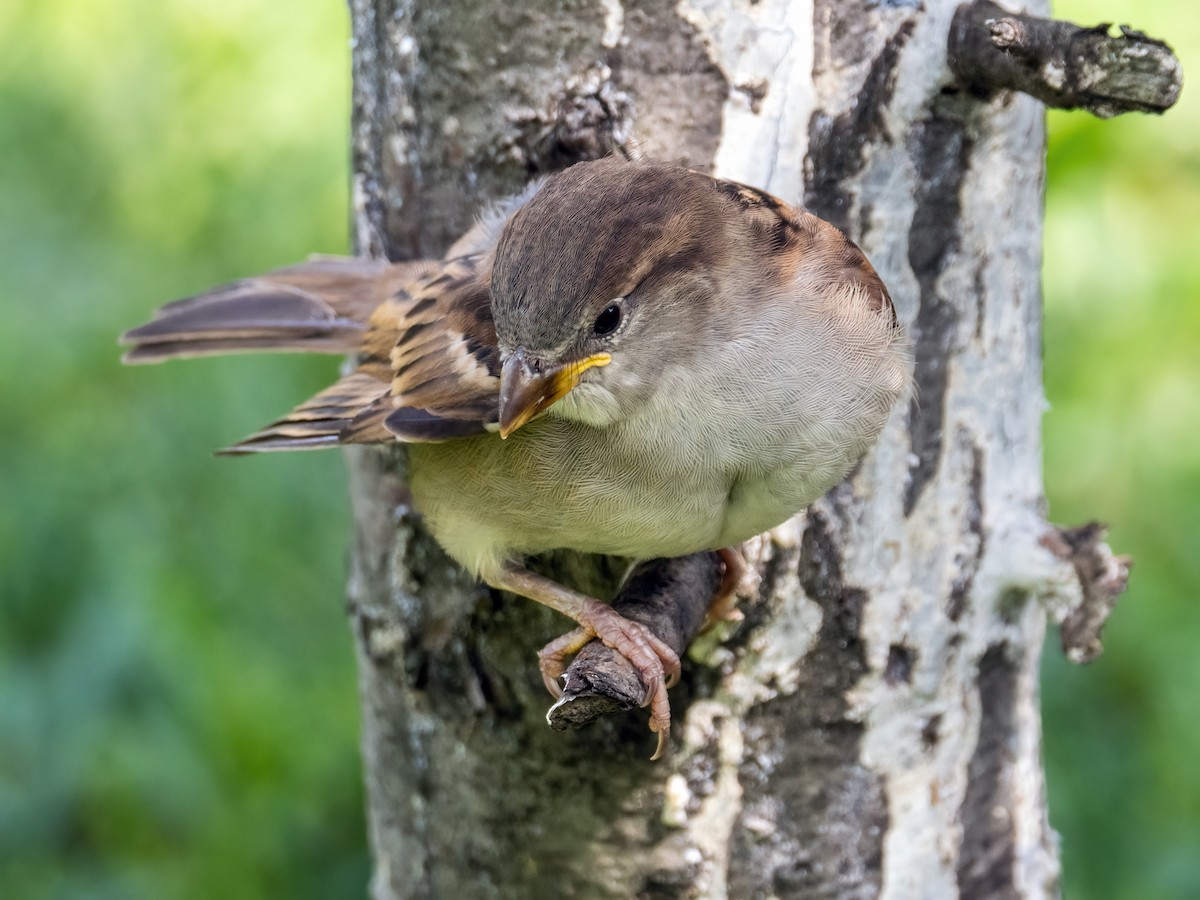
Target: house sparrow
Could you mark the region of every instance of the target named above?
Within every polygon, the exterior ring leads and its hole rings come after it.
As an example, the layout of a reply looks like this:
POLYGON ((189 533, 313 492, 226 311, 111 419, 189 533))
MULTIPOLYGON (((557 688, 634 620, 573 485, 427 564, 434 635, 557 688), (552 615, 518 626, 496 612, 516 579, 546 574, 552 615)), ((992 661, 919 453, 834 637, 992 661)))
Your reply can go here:
POLYGON ((628 657, 642 675, 661 754, 669 722, 668 686, 679 674, 679 659, 658 637, 600 602, 526 569, 525 557, 559 548, 641 559, 730 547, 783 522, 834 486, 869 448, 911 380, 909 352, 887 290, 859 248, 832 225, 751 187, 665 164, 608 160, 576 164, 497 206, 437 262, 398 263, 322 257, 165 306, 150 323, 125 333, 127 363, 252 349, 359 353, 358 368, 278 421, 230 448, 232 453, 319 448, 351 443, 407 443, 411 496, 432 534, 452 557, 491 586, 537 600, 569 616, 581 626, 541 653, 541 669, 553 693, 564 659, 594 636, 628 657))

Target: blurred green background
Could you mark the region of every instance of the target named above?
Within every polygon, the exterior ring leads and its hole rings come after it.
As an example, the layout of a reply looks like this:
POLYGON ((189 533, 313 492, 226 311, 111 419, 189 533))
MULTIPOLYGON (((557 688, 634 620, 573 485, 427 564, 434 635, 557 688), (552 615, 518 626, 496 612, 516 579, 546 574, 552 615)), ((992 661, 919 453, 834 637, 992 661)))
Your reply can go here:
MULTIPOLYGON (((229 461, 208 455, 324 384, 336 362, 284 358, 207 360, 146 370, 120 368, 113 338, 161 301, 320 252, 347 250, 348 30, 344 6, 332 0, 298 6, 265 0, 9 0, 0 7, 0 481, 0 894, 10 898, 361 897, 368 874, 357 746, 357 711, 351 643, 340 605, 348 514, 341 461, 335 453, 229 461)), ((1052 821, 1062 834, 1068 898, 1200 897, 1200 476, 1200 100, 1190 91, 1166 118, 1127 117, 1103 124, 1082 115, 1051 115, 1046 280, 1047 482, 1054 521, 1110 520, 1113 546, 1138 560, 1131 589, 1109 626, 1104 657, 1082 670, 1065 664, 1051 639, 1045 666, 1045 715, 1052 821)), ((1069 0, 1057 12, 1080 21, 1121 20, 1172 40, 1186 63, 1200 61, 1200 5, 1169 0, 1069 0)))
POLYGON ((1053 633, 1047 644, 1043 673, 1045 744, 1052 824, 1062 833, 1067 898, 1200 898, 1200 93, 1200 4, 1187 0, 1059 0, 1055 12, 1080 22, 1123 21, 1171 43, 1184 63, 1185 89, 1178 105, 1161 118, 1126 116, 1103 123, 1081 114, 1051 113, 1044 282, 1046 291, 1045 368, 1050 409, 1045 418, 1045 476, 1052 520, 1071 524, 1097 518, 1111 523, 1110 545, 1136 559, 1129 590, 1106 627, 1104 656, 1084 668, 1065 663, 1053 633))

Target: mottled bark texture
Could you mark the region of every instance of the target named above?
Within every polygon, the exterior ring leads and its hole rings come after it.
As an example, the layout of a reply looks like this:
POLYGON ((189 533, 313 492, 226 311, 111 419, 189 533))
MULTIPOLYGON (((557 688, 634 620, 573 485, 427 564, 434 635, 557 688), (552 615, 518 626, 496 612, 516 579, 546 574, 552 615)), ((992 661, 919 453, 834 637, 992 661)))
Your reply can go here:
MULTIPOLYGON (((480 205, 519 187, 530 174, 611 150, 677 160, 762 186, 839 224, 864 247, 889 286, 917 351, 915 397, 895 412, 878 446, 847 481, 803 515, 745 546, 754 588, 741 625, 724 625, 693 643, 674 700, 674 753, 654 765, 643 710, 610 715, 582 731, 551 731, 535 650, 570 624, 524 600, 495 595, 466 578, 431 541, 406 503, 403 454, 350 453, 356 527, 349 600, 359 651, 375 898, 720 897, 1048 897, 1058 892, 1057 842, 1047 823, 1040 753, 1037 665, 1047 616, 1080 622, 1080 645, 1088 648, 1126 570, 1092 534, 1057 531, 1044 522, 1040 464, 1041 368, 1039 285, 1044 131, 1042 107, 1028 96, 960 89, 946 62, 954 0, 508 0, 353 0, 355 225, 360 251, 400 258, 437 253, 470 224, 480 205)), ((627 563, 559 555, 542 563, 585 590, 609 595, 627 563)))

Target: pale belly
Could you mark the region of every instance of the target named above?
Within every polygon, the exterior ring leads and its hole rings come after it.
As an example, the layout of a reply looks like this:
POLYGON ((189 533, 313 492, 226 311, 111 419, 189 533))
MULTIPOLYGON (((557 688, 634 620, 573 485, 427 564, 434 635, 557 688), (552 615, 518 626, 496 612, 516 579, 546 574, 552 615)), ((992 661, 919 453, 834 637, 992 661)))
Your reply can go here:
POLYGON ((832 467, 797 458, 777 460, 775 465, 746 468, 685 453, 651 453, 626 447, 604 450, 596 432, 584 425, 547 419, 536 421, 504 441, 493 435, 433 445, 415 445, 410 448, 410 477, 413 500, 444 549, 470 569, 482 575, 506 559, 560 548, 634 558, 670 557, 739 543, 786 520, 834 484, 850 465, 832 467))

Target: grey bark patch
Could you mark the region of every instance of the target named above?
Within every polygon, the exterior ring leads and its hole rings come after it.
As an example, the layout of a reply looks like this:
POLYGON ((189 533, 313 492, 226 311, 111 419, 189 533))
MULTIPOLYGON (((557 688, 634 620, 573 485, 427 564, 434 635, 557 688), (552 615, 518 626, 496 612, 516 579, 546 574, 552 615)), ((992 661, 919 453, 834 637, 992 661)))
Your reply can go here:
POLYGON ((951 301, 938 292, 939 277, 959 245, 960 193, 972 146, 963 118, 953 112, 953 100, 940 98, 929 118, 914 127, 912 147, 916 166, 915 210, 909 234, 908 259, 920 290, 918 315, 913 326, 915 353, 914 377, 916 389, 909 413, 909 432, 913 457, 905 497, 905 516, 910 514, 937 469, 943 443, 944 406, 948 375, 946 363, 955 347, 960 314, 951 301))
POLYGON ((514 0, 499 5, 489 0, 459 0, 452 4, 351 2, 355 44, 354 171, 366 175, 358 181, 355 202, 369 224, 369 241, 360 232, 360 249, 397 259, 436 256, 473 224, 476 213, 488 203, 518 190, 528 177, 529 161, 518 145, 526 133, 523 111, 555 113, 554 97, 571 78, 586 72, 597 63, 596 52, 604 26, 602 9, 590 0, 562 0, 550 5, 538 0, 514 0))
POLYGON ((735 86, 735 90, 747 97, 752 111, 756 115, 761 112, 762 102, 769 93, 769 82, 763 79, 753 81, 740 83, 735 86))
POLYGON ((747 719, 747 759, 739 773, 743 791, 743 810, 735 832, 729 875, 729 896, 869 898, 879 894, 884 836, 889 819, 881 778, 859 762, 863 725, 848 719, 845 695, 866 670, 865 649, 860 632, 865 592, 844 584, 838 543, 824 512, 812 510, 801 542, 799 576, 806 595, 820 606, 825 617, 814 648, 799 664, 798 690, 753 708, 747 719), (743 827, 747 821, 774 823, 771 829, 743 827), (777 809, 782 799, 800 814, 777 809))
POLYGON ((646 155, 709 170, 721 139, 724 104, 732 88, 710 56, 694 26, 679 15, 674 0, 625 0, 624 6, 624 41, 607 55, 616 87, 631 94, 638 116, 634 142, 646 155), (670 134, 672 153, 663 154, 661 135, 670 134), (687 97, 687 104, 680 104, 679 97, 687 97))
POLYGON ((583 160, 598 159, 614 154, 629 156, 631 152, 628 141, 633 125, 632 103, 628 95, 616 89, 611 80, 609 70, 601 69, 569 84, 559 98, 547 132, 531 155, 534 165, 530 170, 536 172, 555 171, 583 160))
POLYGON ((1015 751, 1009 744, 1016 731, 1015 715, 1019 669, 1008 657, 1008 645, 1001 643, 990 646, 979 661, 977 683, 981 705, 981 715, 977 745, 968 767, 968 785, 959 815, 963 830, 957 874, 960 897, 996 900, 1018 896, 1014 883, 1015 842, 1012 788, 1008 780, 1015 751))
POLYGON ((677 868, 661 867, 646 874, 640 887, 635 894, 636 900, 688 900, 695 896, 695 881, 699 869, 699 865, 684 865, 677 868))

